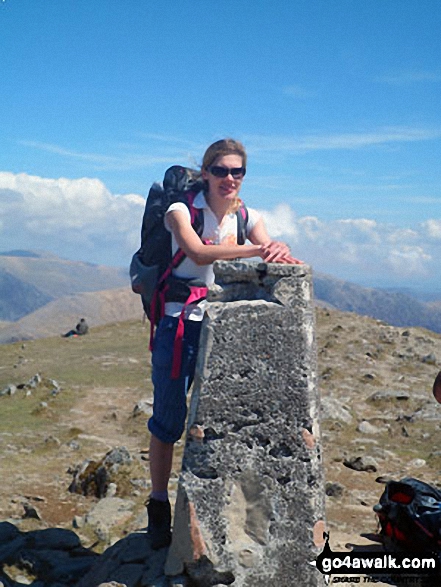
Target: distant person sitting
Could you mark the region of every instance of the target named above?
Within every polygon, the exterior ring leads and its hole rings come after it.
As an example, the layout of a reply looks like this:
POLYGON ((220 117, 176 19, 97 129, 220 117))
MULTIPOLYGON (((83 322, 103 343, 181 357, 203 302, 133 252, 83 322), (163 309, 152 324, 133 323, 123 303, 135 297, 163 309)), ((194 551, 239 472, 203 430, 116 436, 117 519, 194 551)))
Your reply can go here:
POLYGON ((436 377, 433 386, 433 394, 436 400, 440 403, 441 403, 441 370, 436 377))
POLYGON ((89 328, 85 319, 81 318, 79 323, 76 325, 75 329, 71 330, 62 336, 64 337, 79 336, 87 334, 89 328))

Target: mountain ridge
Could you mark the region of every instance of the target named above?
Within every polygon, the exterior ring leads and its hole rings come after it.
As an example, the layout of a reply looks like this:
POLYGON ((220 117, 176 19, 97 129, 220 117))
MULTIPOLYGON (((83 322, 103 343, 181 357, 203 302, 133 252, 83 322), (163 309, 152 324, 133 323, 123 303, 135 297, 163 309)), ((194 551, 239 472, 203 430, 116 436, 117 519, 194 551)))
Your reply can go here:
MULTIPOLYGON (((62 330, 72 328, 80 317, 85 317, 92 326, 140 317, 143 313, 139 297, 131 292, 127 269, 63 259, 54 254, 42 251, 20 250, 0 253, 0 344, 60 334, 62 330)), ((313 276, 316 305, 371 317, 384 321, 394 326, 413 327, 423 327, 441 334, 441 300, 421 301, 401 292, 365 287, 325 274, 314 272, 313 276)))

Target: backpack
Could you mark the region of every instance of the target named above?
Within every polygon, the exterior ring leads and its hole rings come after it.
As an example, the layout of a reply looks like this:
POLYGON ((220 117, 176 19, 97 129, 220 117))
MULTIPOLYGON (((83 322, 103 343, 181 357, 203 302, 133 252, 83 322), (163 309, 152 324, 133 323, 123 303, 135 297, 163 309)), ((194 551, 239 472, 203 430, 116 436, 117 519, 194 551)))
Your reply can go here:
POLYGON ((426 483, 407 476, 400 481, 389 481, 377 505, 373 508, 378 517, 382 535, 392 546, 411 551, 427 551, 432 550, 441 551, 441 491, 426 483))
MULTIPOLYGON (((173 256, 171 233, 164 227, 164 215, 171 204, 177 202, 185 203, 189 208, 192 227, 201 238, 203 232, 204 224, 203 210, 193 207, 194 200, 198 193, 203 190, 205 183, 199 171, 176 165, 166 170, 162 184, 154 183, 150 189, 147 199, 141 229, 141 246, 133 256, 130 267, 130 274, 132 289, 135 293, 140 294, 144 310, 151 323, 150 342, 150 349, 152 349, 154 327, 164 314, 165 301, 181 301, 184 305, 179 324, 176 343, 175 364, 173 371, 173 378, 179 370, 180 345, 179 338, 183 328, 183 318, 185 306, 205 298, 207 294, 207 286, 196 280, 184 280, 172 276, 172 271, 178 267, 186 257, 180 248, 173 256)), ((248 213, 244 203, 236 213, 238 227, 237 240, 238 244, 245 244, 248 213)))

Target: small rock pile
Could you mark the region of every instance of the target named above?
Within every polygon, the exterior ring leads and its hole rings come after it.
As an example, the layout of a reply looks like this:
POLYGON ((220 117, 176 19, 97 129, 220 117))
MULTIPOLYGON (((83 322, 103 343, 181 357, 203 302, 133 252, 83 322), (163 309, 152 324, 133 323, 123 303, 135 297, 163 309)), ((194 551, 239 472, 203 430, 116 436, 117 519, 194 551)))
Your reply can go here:
POLYGON ((92 567, 99 555, 82 546, 77 535, 73 531, 57 528, 49 528, 36 531, 22 532, 14 525, 8 522, 1 522, 0 527, 0 585, 7 587, 18 587, 31 584, 35 587, 65 587, 74 585, 92 567))
POLYGON ((86 460, 75 468, 68 471, 73 475, 73 480, 69 488, 70 493, 78 493, 87 496, 94 496, 98 498, 109 497, 116 495, 122 497, 130 495, 135 486, 141 489, 146 489, 145 472, 133 458, 125 447, 123 446, 110 450, 104 457, 98 461, 92 460, 86 460))
POLYGON ((0 396, 10 396, 14 395, 19 391, 24 392, 26 396, 32 395, 33 391, 40 387, 45 387, 53 397, 61 391, 60 386, 56 380, 48 378, 43 378, 38 372, 28 380, 30 381, 20 383, 16 385, 11 383, 7 385, 4 389, 0 390, 0 396))
POLYGON ((213 573, 212 565, 205 559, 187 567, 184 574, 176 577, 168 577, 164 575, 164 567, 168 552, 167 548, 155 551, 150 548, 150 538, 145 531, 135 532, 118 541, 101 555, 81 546, 78 536, 70 530, 55 528, 26 532, 22 532, 10 522, 1 522, 0 527, 0 587, 25 587, 29 585, 33 587, 209 587, 231 583, 223 580, 219 573, 213 573))

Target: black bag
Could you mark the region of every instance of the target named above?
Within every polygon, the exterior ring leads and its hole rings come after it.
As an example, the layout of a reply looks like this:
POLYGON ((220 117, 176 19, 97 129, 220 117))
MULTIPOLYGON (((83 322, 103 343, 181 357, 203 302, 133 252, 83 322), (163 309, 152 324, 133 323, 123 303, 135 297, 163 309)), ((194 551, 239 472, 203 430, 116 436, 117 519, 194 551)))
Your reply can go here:
POLYGON ((441 551, 441 491, 435 487, 411 477, 407 477, 399 481, 389 481, 377 505, 373 508, 378 517, 383 537, 389 539, 393 546, 403 549, 416 552, 421 551, 441 551))
MULTIPOLYGON (((175 202, 182 202, 190 207, 195 196, 203 189, 204 183, 200 174, 194 170, 179 166, 173 166, 166 171, 162 187, 158 182, 153 184, 149 192, 143 217, 141 232, 141 248, 133 255, 130 267, 130 276, 133 291, 141 295, 142 300, 145 311, 149 315, 149 308, 154 292, 161 277, 172 262, 171 233, 164 227, 164 215, 169 206, 175 202)), ((193 208, 192 216, 194 216, 193 227, 200 236, 203 230, 203 215, 193 208)))

